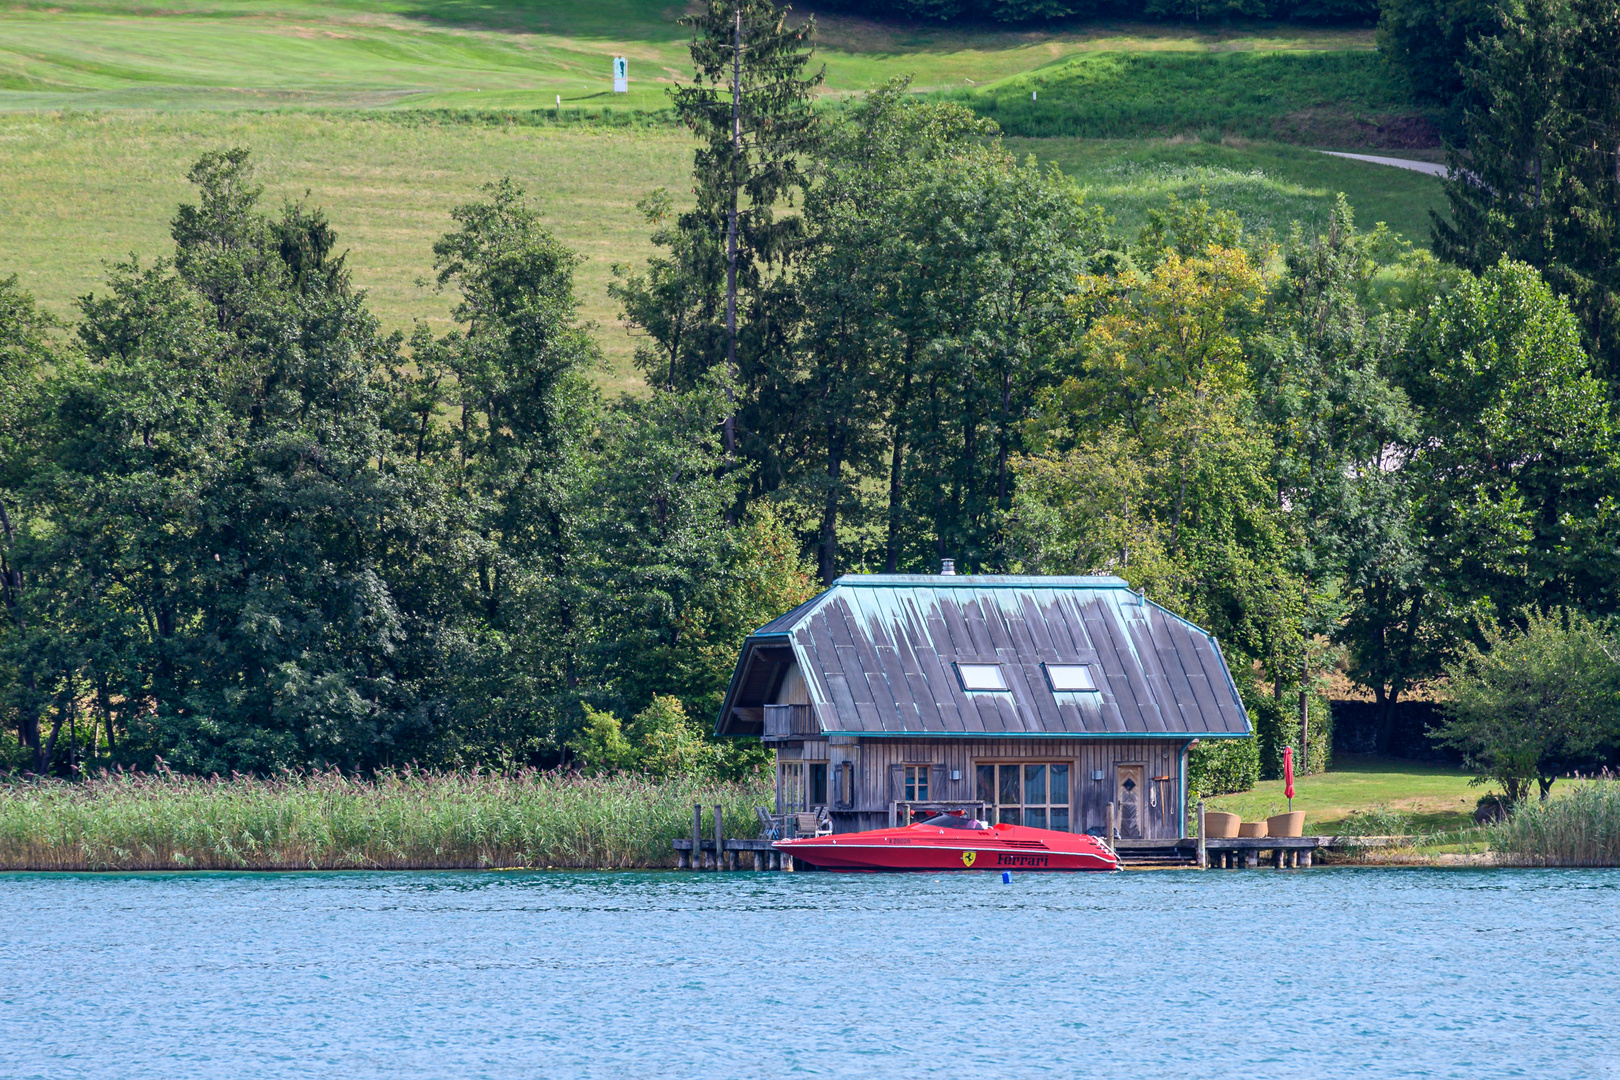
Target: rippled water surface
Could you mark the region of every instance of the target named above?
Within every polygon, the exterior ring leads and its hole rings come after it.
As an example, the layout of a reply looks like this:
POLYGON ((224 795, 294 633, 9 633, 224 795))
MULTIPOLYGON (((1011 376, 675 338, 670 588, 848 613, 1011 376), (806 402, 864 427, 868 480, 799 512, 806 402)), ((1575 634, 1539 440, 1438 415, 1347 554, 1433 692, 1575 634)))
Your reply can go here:
POLYGON ((0 875, 0 1075, 7 1077, 379 1077, 775 1077, 793 1073, 845 1077, 1620 1077, 1620 871, 1319 870, 1045 875, 848 876, 827 874, 495 873, 0 875))

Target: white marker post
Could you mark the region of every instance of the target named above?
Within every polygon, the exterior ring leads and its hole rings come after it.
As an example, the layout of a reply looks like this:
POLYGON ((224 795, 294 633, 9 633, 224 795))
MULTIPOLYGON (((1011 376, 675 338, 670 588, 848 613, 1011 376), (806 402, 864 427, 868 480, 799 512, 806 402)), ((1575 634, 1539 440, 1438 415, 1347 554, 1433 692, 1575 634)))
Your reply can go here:
POLYGON ((614 57, 613 62, 613 93, 628 93, 627 60, 623 57, 614 57))

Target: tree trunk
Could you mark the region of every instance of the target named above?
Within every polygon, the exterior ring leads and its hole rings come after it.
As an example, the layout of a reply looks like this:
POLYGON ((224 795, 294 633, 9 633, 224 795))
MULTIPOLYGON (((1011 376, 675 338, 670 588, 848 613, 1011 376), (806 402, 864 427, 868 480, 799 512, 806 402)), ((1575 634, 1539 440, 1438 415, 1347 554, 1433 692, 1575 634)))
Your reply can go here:
POLYGON ((1379 707, 1379 716, 1375 739, 1375 752, 1382 755, 1390 752, 1395 722, 1395 715, 1400 693, 1399 689, 1375 687, 1375 700, 1379 707))
POLYGON ((102 674, 98 680, 98 704, 105 723, 108 754, 116 754, 116 747, 114 729, 114 722, 106 676, 102 674))
POLYGON ((841 424, 834 422, 827 427, 827 477, 828 485, 824 502, 819 549, 819 569, 823 585, 830 585, 837 575, 837 525, 841 493, 840 489, 843 442, 843 433, 841 424))
POLYGON ((1300 774, 1305 775, 1310 772, 1309 757, 1309 750, 1308 673, 1308 655, 1302 651, 1301 664, 1301 685, 1298 698, 1301 729, 1300 740, 1300 774))
POLYGON ((68 716, 72 706, 70 689, 65 692, 48 739, 36 750, 36 774, 47 776, 61 727, 68 716))
POLYGON ((885 573, 896 573, 898 568, 899 533, 903 485, 902 476, 906 434, 905 411, 908 405, 912 378, 911 367, 914 346, 908 341, 906 349, 906 371, 894 412, 888 503, 888 516, 885 558, 885 573))
MULTIPOLYGON (((23 744, 32 751, 37 764, 40 751, 40 716, 38 707, 31 701, 20 713, 18 725, 19 737, 23 744)), ((25 680, 30 700, 38 690, 34 677, 31 672, 25 680)))

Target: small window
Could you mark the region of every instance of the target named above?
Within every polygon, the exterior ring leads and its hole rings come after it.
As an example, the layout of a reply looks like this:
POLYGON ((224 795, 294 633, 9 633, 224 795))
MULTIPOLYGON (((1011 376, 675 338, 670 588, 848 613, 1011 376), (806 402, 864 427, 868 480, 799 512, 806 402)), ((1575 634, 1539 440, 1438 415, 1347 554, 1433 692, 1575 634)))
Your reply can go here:
POLYGON ((1006 691, 1008 687, 999 664, 976 664, 958 663, 956 668, 964 691, 1006 691))
POLYGON ((810 767, 809 786, 809 801, 812 806, 823 806, 827 804, 828 786, 828 765, 824 763, 812 763, 810 767))
POLYGON ((929 767, 925 765, 905 766, 905 779, 904 783, 905 801, 910 802, 925 801, 929 800, 929 783, 928 779, 929 767))
POLYGON ((1097 687, 1087 665, 1053 664, 1045 664, 1044 667, 1050 687, 1055 692, 1095 691, 1097 687))

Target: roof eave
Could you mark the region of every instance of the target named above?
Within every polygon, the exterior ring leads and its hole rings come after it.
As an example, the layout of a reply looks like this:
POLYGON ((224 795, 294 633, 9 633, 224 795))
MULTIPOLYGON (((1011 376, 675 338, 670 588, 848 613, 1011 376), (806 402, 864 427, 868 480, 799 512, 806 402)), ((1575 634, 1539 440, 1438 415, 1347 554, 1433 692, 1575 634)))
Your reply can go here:
POLYGON ((1144 733, 1122 732, 946 732, 919 730, 888 731, 827 730, 824 734, 844 737, 917 739, 922 738, 979 740, 998 739, 1099 740, 1135 741, 1140 740, 1175 740, 1186 741, 1231 738, 1248 738, 1251 732, 1160 732, 1144 733))

